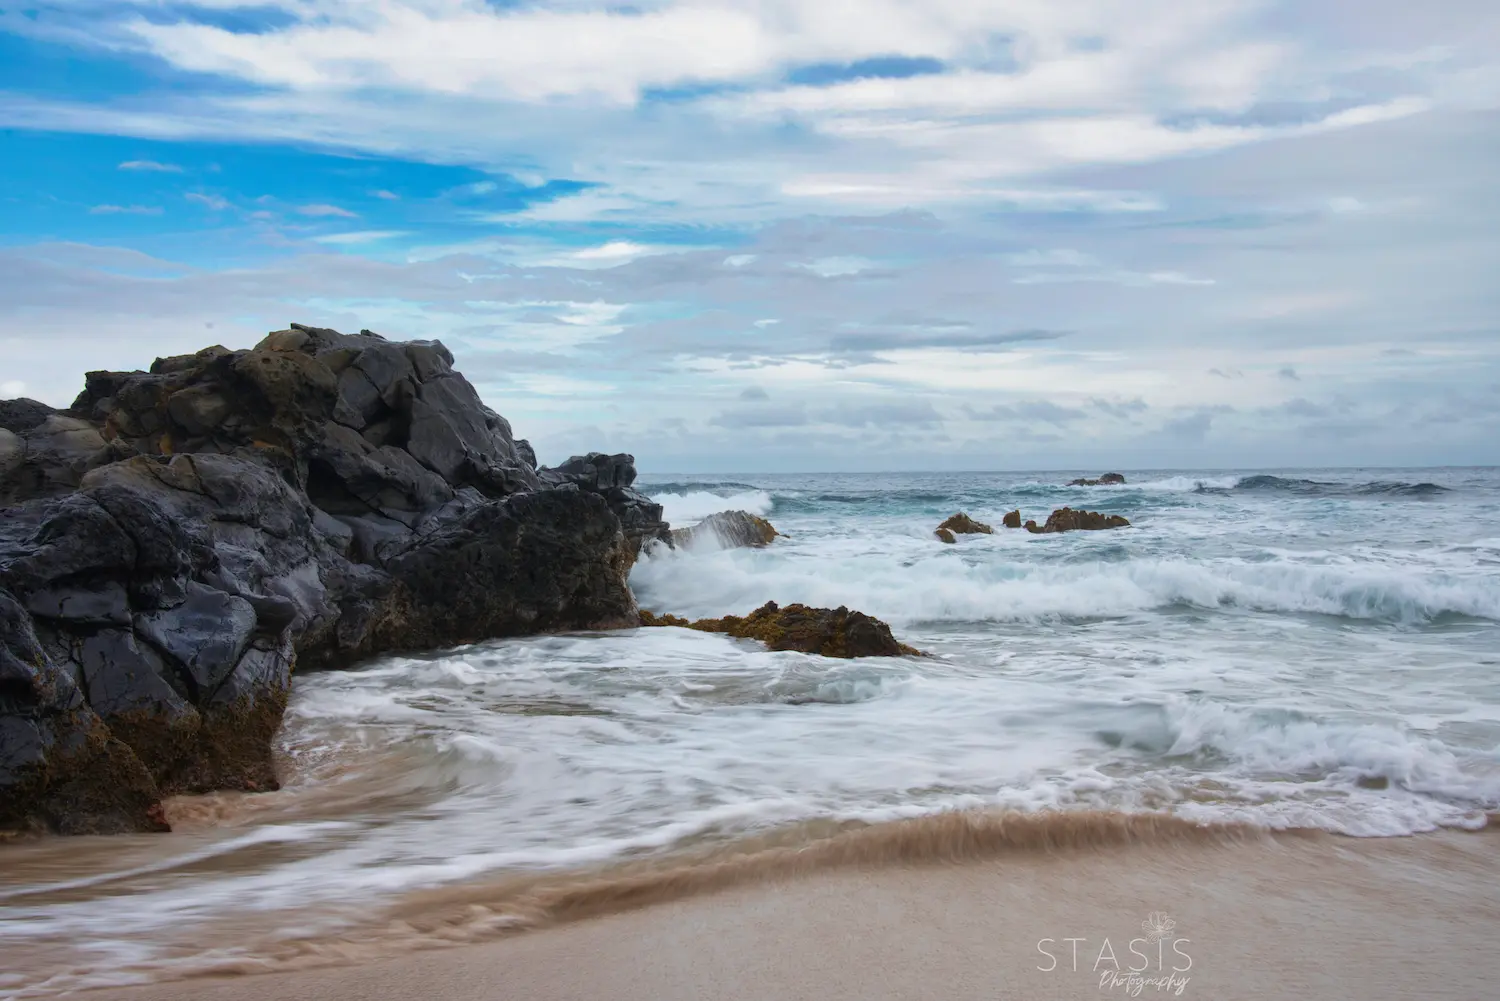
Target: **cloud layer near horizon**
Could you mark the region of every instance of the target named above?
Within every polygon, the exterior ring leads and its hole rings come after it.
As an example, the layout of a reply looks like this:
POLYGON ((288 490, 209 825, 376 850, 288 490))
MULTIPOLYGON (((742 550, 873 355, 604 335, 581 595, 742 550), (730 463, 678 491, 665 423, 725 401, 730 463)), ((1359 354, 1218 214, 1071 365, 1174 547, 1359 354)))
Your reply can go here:
POLYGON ((0 253, 0 342, 9 387, 65 404, 89 367, 132 367, 213 341, 242 346, 290 320, 445 339, 485 396, 552 460, 589 447, 633 450, 648 469, 736 469, 1484 463, 1500 460, 1500 249, 1493 165, 1500 160, 1500 13, 1481 2, 1415 10, 1406 5, 1211 1, 1200 4, 843 0, 837 3, 484 3, 477 0, 104 2, 66 0, 29 16, 1 12, 0 112, 9 216, 0 253))

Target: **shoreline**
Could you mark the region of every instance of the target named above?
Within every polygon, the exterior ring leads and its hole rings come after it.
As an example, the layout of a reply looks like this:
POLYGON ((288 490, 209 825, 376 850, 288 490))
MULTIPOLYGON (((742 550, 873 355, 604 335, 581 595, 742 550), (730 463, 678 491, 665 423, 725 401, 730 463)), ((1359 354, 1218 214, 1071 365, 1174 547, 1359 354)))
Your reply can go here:
POLYGON ((1500 924, 1500 887, 1491 878, 1500 855, 1500 830, 1444 831, 1404 838, 1353 839, 1327 835, 1177 840, 1048 848, 959 862, 897 860, 770 877, 663 902, 635 901, 626 909, 469 945, 373 955, 303 957, 308 968, 233 977, 216 976, 84 992, 81 996, 139 1001, 239 1001, 269 996, 310 1001, 425 998, 472 999, 560 997, 663 1001, 670 998, 1089 998, 1107 996, 1390 998, 1470 998, 1483 996, 1500 969, 1491 941, 1500 924), (1154 953, 1141 927, 1153 914, 1164 945, 1154 953), (1080 939, 1074 970, 1068 939, 1080 939), (1128 975, 1145 961, 1144 982, 1128 975))

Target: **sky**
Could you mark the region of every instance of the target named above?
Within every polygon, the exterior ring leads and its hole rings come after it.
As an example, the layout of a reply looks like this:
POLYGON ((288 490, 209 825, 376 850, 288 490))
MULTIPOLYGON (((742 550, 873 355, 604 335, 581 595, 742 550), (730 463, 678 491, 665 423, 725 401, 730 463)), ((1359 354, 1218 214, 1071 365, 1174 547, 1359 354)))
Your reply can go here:
POLYGON ((537 0, 0 0, 0 394, 68 405, 88 370, 146 368, 153 358, 214 344, 243 348, 291 322, 443 341, 481 393, 550 464, 586 450, 631 451, 644 472, 1209 468, 1500 464, 1500 5, 1490 0, 815 0, 537 0))

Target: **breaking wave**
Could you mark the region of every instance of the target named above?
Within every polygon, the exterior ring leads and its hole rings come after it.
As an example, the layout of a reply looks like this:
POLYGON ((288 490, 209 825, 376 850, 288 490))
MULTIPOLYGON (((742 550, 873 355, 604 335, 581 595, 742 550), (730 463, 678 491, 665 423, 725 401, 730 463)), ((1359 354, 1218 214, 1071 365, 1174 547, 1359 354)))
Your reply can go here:
POLYGON ((974 565, 943 558, 928 558, 909 564, 856 552, 795 561, 736 551, 706 553, 657 552, 640 560, 631 579, 643 606, 696 616, 743 614, 768 600, 832 607, 846 605, 895 623, 1013 621, 1114 617, 1173 606, 1326 615, 1404 624, 1421 624, 1452 616, 1500 620, 1500 577, 1437 574, 1379 565, 1322 565, 1287 562, 1200 562, 1179 558, 1139 558, 1117 563, 1094 562, 1058 565, 974 565))
POLYGON ((742 510, 755 515, 764 516, 770 514, 776 504, 768 491, 751 488, 739 492, 723 493, 710 490, 696 490, 684 493, 656 492, 651 494, 652 499, 663 506, 663 517, 676 528, 693 524, 715 513, 734 510, 742 510))
POLYGON ((1232 488, 1238 491, 1276 492, 1313 497, 1363 497, 1428 498, 1450 493, 1452 489, 1430 482, 1374 481, 1350 484, 1295 478, 1286 478, 1270 475, 1256 475, 1239 479, 1232 488))

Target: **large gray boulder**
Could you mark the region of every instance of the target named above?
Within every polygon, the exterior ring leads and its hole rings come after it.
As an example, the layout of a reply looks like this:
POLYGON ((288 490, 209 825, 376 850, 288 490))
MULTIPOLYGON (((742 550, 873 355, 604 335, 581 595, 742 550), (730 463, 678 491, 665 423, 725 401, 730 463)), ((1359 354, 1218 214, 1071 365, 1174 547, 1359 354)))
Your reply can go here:
POLYGON ((218 789, 268 790, 277 784, 270 746, 285 707, 293 669, 335 668, 382 653, 544 631, 620 627, 639 621, 627 574, 643 541, 668 535, 659 507, 634 490, 633 458, 594 454, 539 472, 534 452, 452 367, 452 355, 439 341, 394 343, 366 330, 354 335, 295 325, 242 352, 219 347, 156 361, 148 372, 92 372, 72 409, 60 413, 30 401, 0 402, 0 505, 0 612, 0 826, 93 832, 162 828, 161 796, 218 789))

